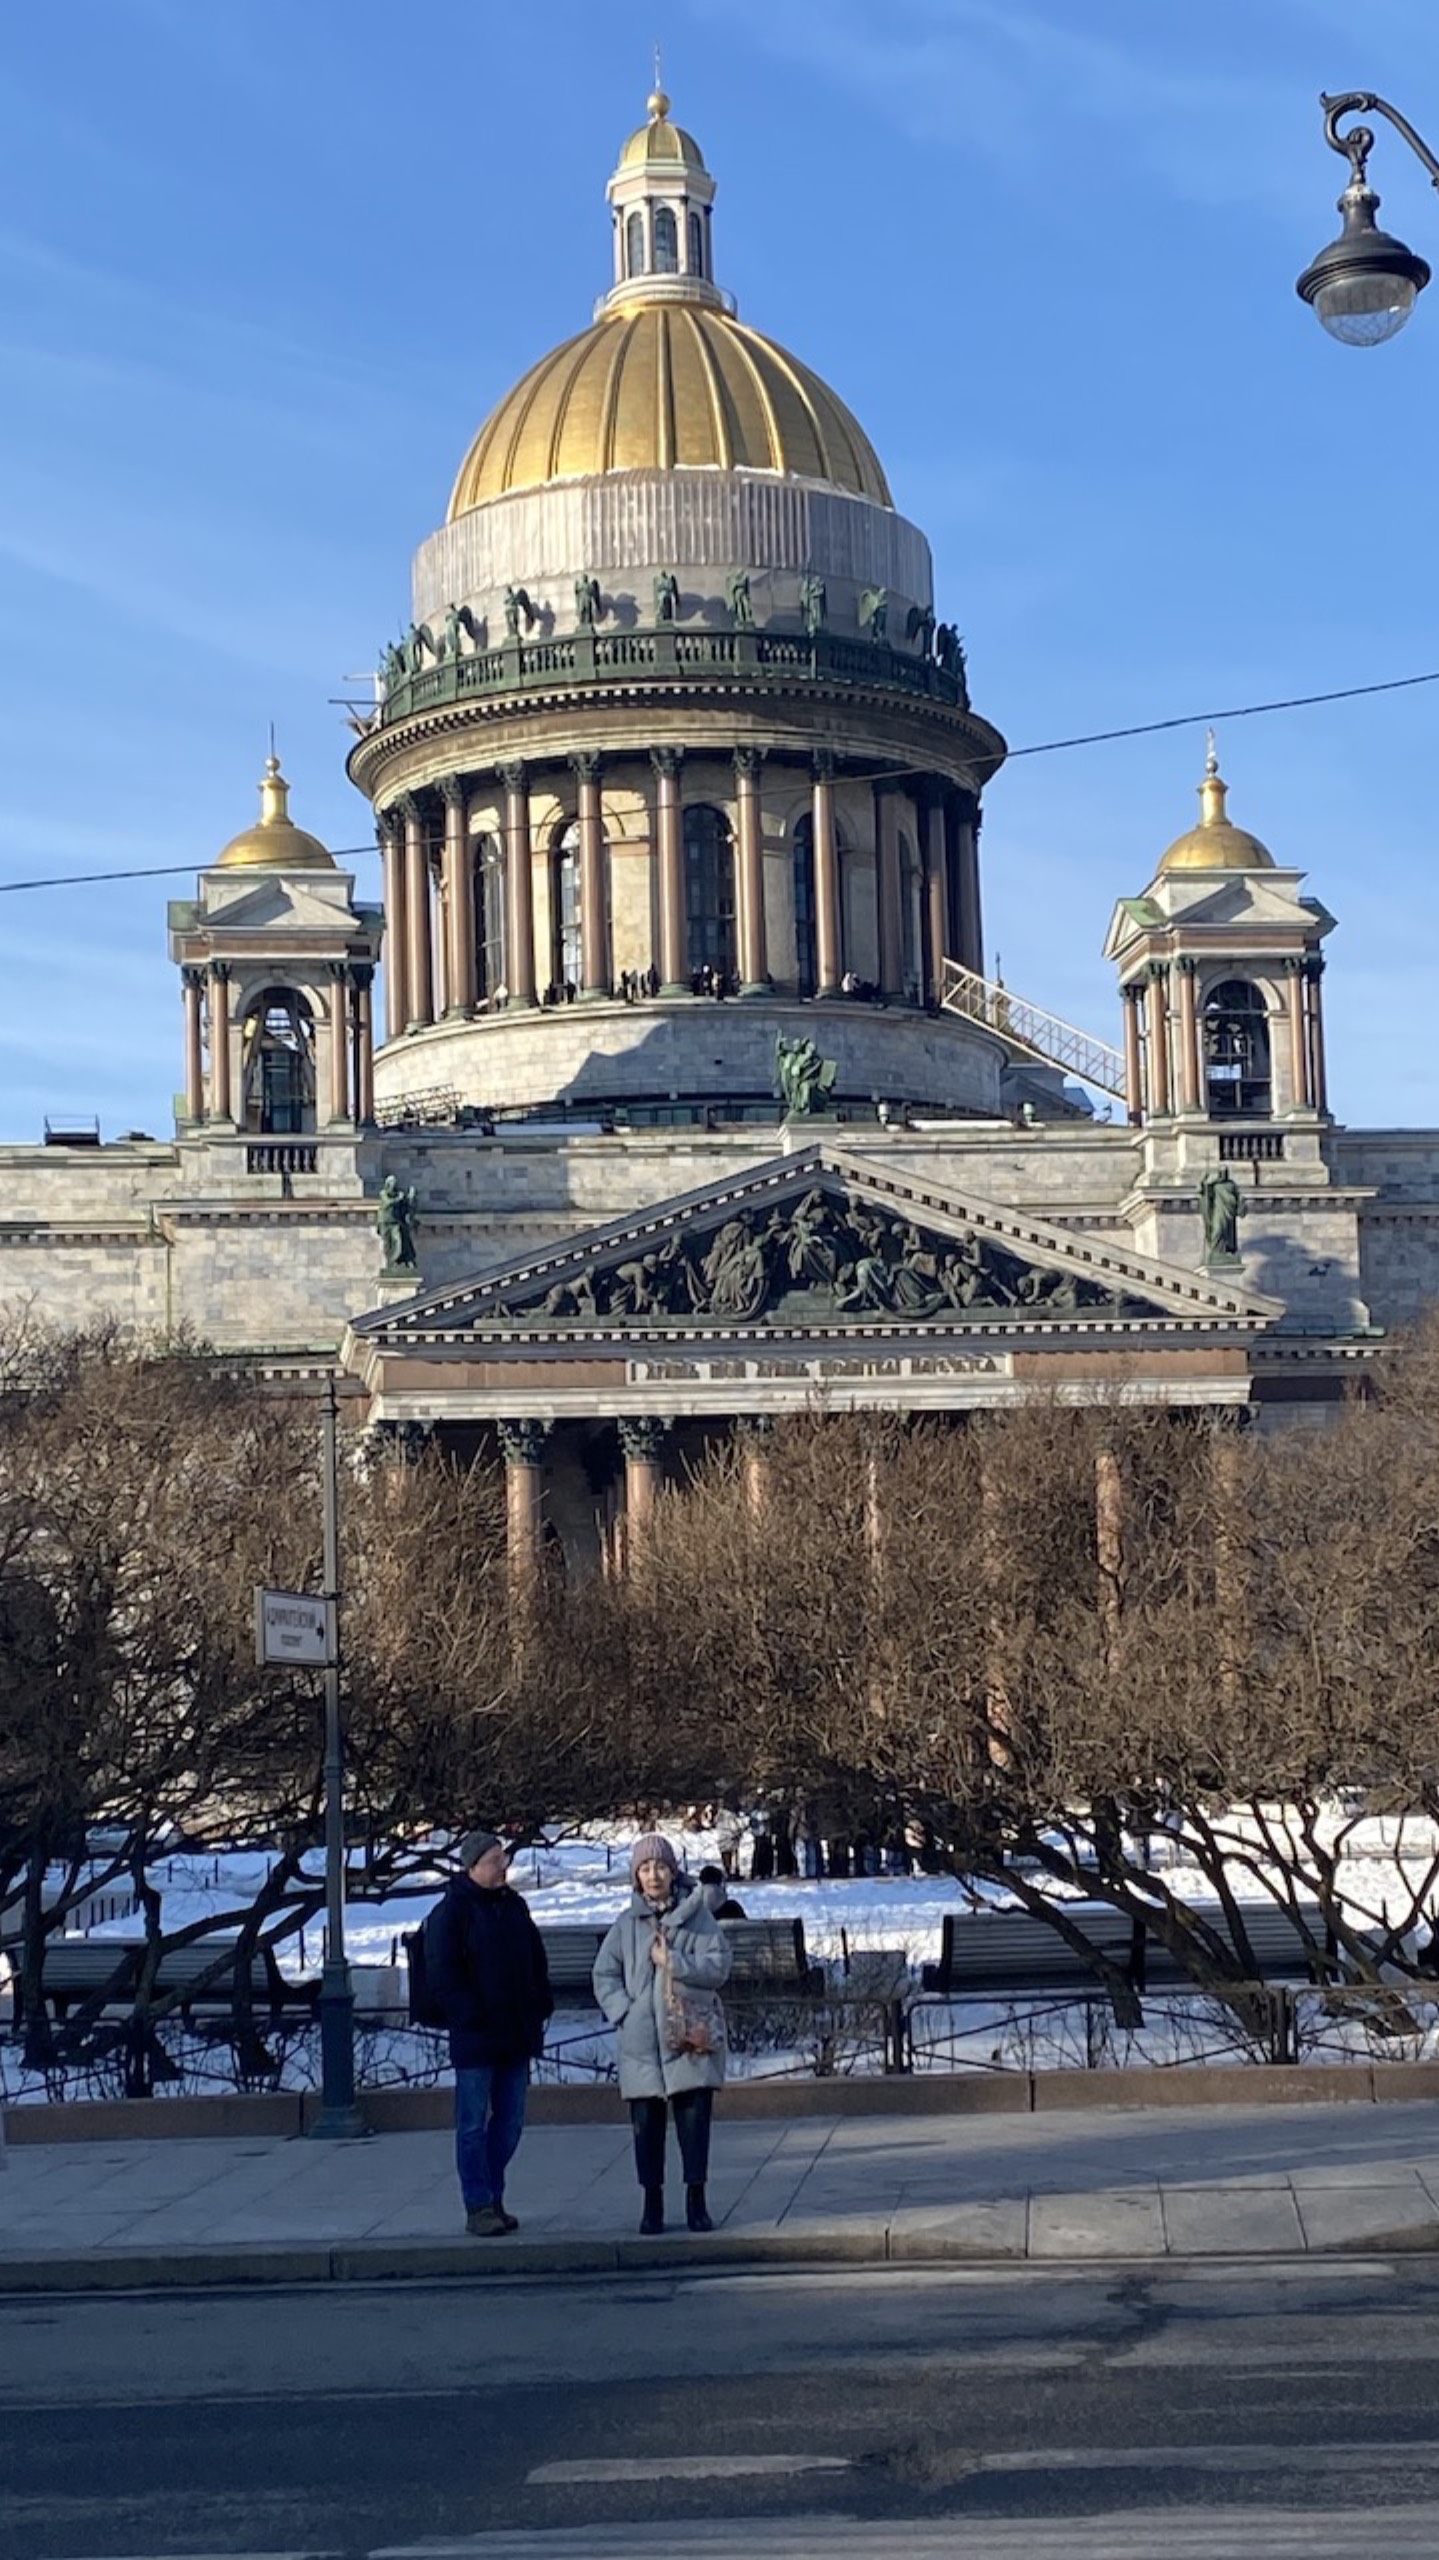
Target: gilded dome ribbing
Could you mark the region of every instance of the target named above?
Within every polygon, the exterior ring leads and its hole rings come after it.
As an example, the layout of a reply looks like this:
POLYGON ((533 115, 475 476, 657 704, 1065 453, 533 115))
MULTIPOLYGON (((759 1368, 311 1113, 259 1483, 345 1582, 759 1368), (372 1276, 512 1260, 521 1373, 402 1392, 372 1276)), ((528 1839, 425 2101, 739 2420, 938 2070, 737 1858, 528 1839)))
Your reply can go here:
POLYGON ((607 311, 596 324, 539 361, 491 415, 464 460, 449 504, 449 519, 512 491, 625 469, 705 467, 764 471, 819 480, 887 507, 893 503, 879 458, 852 414, 822 380, 794 357, 720 308, 697 302, 655 299, 607 311))

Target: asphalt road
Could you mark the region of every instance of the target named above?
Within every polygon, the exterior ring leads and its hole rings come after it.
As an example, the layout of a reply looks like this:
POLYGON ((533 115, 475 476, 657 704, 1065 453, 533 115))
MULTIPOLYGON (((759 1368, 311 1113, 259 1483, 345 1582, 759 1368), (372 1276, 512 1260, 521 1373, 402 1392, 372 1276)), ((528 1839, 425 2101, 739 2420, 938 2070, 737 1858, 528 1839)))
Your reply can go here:
POLYGON ((1092 2560, 1273 2560, 1300 2549, 1327 2560, 1439 2551, 1439 2265, 1397 2260, 1251 2265, 789 2270, 143 2298, 13 2299, 0 2304, 0 2560, 128 2560, 164 2556, 479 2552, 498 2560, 661 2550, 804 2560, 811 2553, 1092 2560))

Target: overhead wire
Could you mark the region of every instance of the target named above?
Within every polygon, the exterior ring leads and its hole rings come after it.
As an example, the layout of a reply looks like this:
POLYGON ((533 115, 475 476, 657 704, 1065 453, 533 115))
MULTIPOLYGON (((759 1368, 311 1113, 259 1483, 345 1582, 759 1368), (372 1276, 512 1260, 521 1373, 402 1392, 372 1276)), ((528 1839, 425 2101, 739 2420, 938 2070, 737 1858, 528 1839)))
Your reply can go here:
MULTIPOLYGON (((1009 748, 1004 761, 1011 762, 1030 757, 1150 735, 1409 690, 1439 682, 1439 671, 1275 700, 1170 717, 1009 748)), ((187 863, 0 881, 0 895, 162 877, 193 876, 204 864, 187 863)), ((871 776, 850 774, 847 780, 896 779, 908 771, 919 775, 926 767, 897 768, 890 764, 871 776)), ((376 855, 378 848, 373 844, 333 849, 335 859, 356 859, 376 855)))

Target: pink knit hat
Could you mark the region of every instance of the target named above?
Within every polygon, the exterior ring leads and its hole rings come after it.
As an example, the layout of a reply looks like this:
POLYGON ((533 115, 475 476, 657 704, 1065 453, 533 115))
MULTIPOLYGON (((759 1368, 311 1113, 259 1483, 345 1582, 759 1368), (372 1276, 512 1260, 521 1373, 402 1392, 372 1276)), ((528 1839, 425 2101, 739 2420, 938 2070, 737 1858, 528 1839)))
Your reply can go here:
POLYGON ((655 1831, 641 1836, 635 1843, 631 1853, 630 1866, 632 1878, 637 1880, 640 1867, 648 1861, 655 1860, 665 1865, 673 1876, 678 1876, 680 1870, 676 1853, 667 1838, 655 1831))

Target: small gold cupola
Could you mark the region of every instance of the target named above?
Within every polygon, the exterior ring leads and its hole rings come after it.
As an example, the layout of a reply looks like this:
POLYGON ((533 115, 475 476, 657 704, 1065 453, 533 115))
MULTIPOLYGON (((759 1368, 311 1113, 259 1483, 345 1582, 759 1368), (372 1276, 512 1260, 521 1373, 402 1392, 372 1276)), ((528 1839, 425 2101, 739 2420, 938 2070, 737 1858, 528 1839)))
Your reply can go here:
POLYGON ((1199 824, 1173 841, 1157 865, 1161 875, 1182 871, 1232 872, 1274 869, 1274 857, 1254 835, 1234 825, 1226 815, 1227 786, 1220 776, 1214 732, 1209 731, 1205 775, 1199 787, 1201 814, 1199 824))
POLYGON ((648 101, 648 122, 627 139, 607 188, 614 232, 614 284, 598 308, 606 311, 657 296, 721 308, 726 300, 714 282, 710 225, 715 186, 695 137, 670 120, 670 100, 657 79, 648 101))
POLYGON ((273 752, 268 758, 260 785, 261 812, 258 822, 232 839, 218 856, 216 868, 258 867, 292 869, 336 869, 334 857, 317 837, 297 827, 288 814, 289 785, 273 752))

